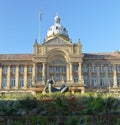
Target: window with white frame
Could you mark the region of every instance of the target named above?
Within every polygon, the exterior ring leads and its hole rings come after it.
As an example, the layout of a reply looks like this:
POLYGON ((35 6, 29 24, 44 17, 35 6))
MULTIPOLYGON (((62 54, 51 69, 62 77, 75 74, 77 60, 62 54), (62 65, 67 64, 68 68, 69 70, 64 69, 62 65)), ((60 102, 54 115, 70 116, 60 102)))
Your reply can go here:
POLYGON ((73 70, 74 72, 78 72, 78 65, 73 65, 73 70))
POLYGON ((28 77, 28 87, 31 87, 32 83, 32 77, 28 77))
POLYGON ((16 82, 15 77, 11 77, 11 88, 14 87, 15 87, 16 82))
POLYGON ((104 73, 104 66, 102 65, 100 66, 99 67, 100 73, 104 73))
POLYGON ((88 72, 88 67, 89 66, 85 65, 83 67, 83 72, 86 73, 88 72))
POLYGON ((101 77, 100 80, 100 86, 104 86, 105 85, 105 81, 104 77, 101 77))
POLYGON ((28 66, 28 73, 31 74, 32 72, 32 66, 28 66))
POLYGON ((42 65, 38 65, 37 69, 39 74, 41 71, 42 73, 42 65))
POLYGON ((114 66, 110 65, 108 67, 108 73, 112 73, 113 71, 113 67, 114 66))
POLYGON ((5 75, 2 80, 2 88, 8 87, 7 86, 7 77, 5 75))
POLYGON ((92 87, 96 86, 97 82, 96 84, 96 76, 92 76, 92 87))
POLYGON ((13 66, 11 68, 11 73, 14 74, 15 74, 16 70, 16 68, 17 67, 13 66))
POLYGON ((6 66, 4 66, 3 69, 3 74, 7 74, 8 67, 6 66))
POLYGON ((96 73, 96 66, 94 64, 91 68, 92 73, 96 73))
POLYGON ((20 78, 19 85, 20 87, 24 87, 24 77, 22 75, 20 78))
POLYGON ((19 70, 21 74, 24 73, 24 66, 20 66, 20 69, 19 70))

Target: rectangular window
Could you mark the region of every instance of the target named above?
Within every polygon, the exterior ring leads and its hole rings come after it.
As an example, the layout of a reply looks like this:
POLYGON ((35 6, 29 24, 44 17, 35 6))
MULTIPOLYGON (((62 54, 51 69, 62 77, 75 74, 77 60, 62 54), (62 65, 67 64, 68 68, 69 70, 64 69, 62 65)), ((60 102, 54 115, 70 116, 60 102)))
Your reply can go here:
POLYGON ((99 67, 100 73, 104 73, 104 66, 100 65, 102 66, 99 67))
POLYGON ((11 88, 14 87, 15 87, 16 81, 15 82, 15 77, 12 77, 11 80, 11 88))
POLYGON ((32 66, 28 66, 28 73, 31 74, 32 72, 32 66))
POLYGON ((32 83, 32 77, 28 77, 28 87, 31 87, 32 83))
POLYGON ((96 76, 92 76, 92 87, 96 86, 96 76))
POLYGON ((84 65, 83 68, 83 72, 86 73, 88 72, 88 66, 84 65))
POLYGON ((88 76, 84 76, 84 82, 87 87, 89 83, 88 76))
POLYGON ((66 73, 66 66, 63 66, 62 69, 62 73, 66 73))
POLYGON ((20 72, 21 74, 24 73, 24 66, 20 66, 20 72))
POLYGON ((53 73, 54 71, 54 67, 52 66, 50 66, 50 73, 53 73))
POLYGON ((108 68, 108 73, 112 73, 113 71, 113 66, 109 65, 108 68))
POLYGON ((104 86, 106 84, 104 83, 105 81, 104 77, 101 77, 100 80, 100 86, 104 86))
POLYGON ((78 82, 78 76, 74 76, 74 78, 73 76, 74 82, 78 82))
POLYGON ((96 73, 96 66, 92 66, 91 69, 92 73, 96 73))
POLYGON ((117 67, 117 72, 120 73, 120 66, 118 64, 117 67))
POLYGON ((38 76, 38 81, 42 81, 42 76, 38 76))
POLYGON ((37 69, 39 74, 41 71, 42 73, 42 65, 38 65, 37 69))
POLYGON ((11 68, 11 73, 14 74, 15 74, 16 70, 16 68, 17 67, 13 66, 11 68))
POLYGON ((74 72, 78 72, 78 65, 73 65, 73 70, 74 72))
POLYGON ((3 74, 7 74, 8 67, 6 66, 4 66, 3 69, 3 74))
POLYGON ((56 66, 56 72, 59 73, 60 73, 60 66, 56 66))
POLYGON ((60 81, 60 76, 58 74, 56 77, 56 81, 60 81))
POLYGON ((24 87, 24 77, 20 77, 19 85, 20 87, 24 87))
POLYGON ((7 87, 7 77, 5 77, 7 76, 3 77, 2 82, 2 88, 3 88, 7 87))
POLYGON ((109 77, 109 83, 108 83, 111 88, 113 85, 113 77, 109 77))
POLYGON ((117 76, 117 85, 120 86, 120 76, 117 76))

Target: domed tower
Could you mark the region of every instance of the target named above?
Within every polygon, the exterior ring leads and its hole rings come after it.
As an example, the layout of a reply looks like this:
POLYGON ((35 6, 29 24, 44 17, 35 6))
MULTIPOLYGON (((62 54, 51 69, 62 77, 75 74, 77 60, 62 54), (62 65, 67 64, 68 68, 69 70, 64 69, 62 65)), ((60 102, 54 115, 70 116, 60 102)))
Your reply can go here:
POLYGON ((68 41, 69 41, 69 38, 68 33, 65 27, 63 27, 60 23, 60 17, 59 16, 55 16, 54 21, 54 25, 52 25, 49 29, 47 33, 46 40, 46 42, 50 40, 51 39, 56 38, 54 37, 59 36, 68 41))

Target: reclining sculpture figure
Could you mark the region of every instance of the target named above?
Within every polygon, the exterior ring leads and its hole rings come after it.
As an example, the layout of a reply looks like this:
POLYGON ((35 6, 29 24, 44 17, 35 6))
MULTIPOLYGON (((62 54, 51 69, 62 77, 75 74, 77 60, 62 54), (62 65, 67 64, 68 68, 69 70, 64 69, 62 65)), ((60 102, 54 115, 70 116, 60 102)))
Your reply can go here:
POLYGON ((68 91, 68 87, 63 84, 62 84, 60 88, 57 88, 53 87, 54 81, 53 79, 48 79, 47 84, 43 91, 45 93, 59 92, 63 93, 67 91, 68 91))

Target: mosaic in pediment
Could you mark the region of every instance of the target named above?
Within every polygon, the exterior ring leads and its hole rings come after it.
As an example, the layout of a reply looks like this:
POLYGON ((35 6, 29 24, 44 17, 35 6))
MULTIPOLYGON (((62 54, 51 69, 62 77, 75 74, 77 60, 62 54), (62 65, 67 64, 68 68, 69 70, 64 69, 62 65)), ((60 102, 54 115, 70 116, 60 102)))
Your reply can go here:
POLYGON ((61 39, 57 38, 50 40, 44 44, 48 45, 69 45, 70 43, 61 39))

